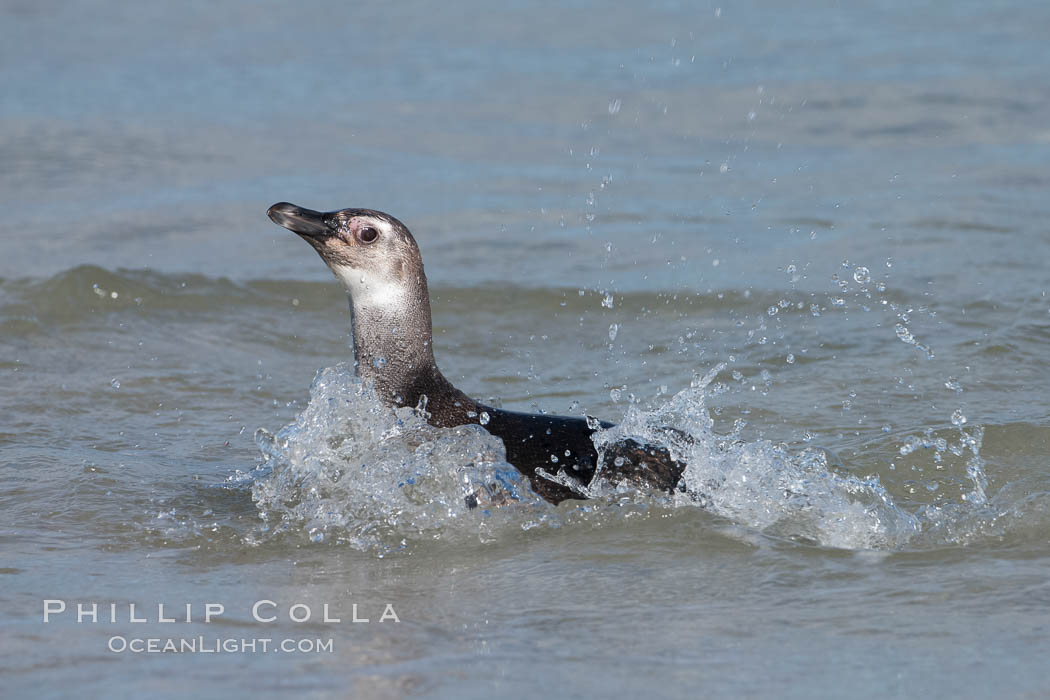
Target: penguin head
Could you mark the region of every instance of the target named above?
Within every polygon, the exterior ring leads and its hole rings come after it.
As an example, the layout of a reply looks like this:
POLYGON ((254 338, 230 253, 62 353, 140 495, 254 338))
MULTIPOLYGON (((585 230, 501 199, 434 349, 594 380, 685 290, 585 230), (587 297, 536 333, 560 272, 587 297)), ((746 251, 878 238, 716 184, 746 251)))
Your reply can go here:
POLYGON ((353 298, 355 306, 376 307, 380 309, 402 305, 407 302, 411 291, 426 287, 422 262, 418 247, 412 235, 404 224, 390 215, 370 209, 345 209, 324 213, 283 202, 271 206, 267 213, 271 220, 299 235, 314 248, 353 298))

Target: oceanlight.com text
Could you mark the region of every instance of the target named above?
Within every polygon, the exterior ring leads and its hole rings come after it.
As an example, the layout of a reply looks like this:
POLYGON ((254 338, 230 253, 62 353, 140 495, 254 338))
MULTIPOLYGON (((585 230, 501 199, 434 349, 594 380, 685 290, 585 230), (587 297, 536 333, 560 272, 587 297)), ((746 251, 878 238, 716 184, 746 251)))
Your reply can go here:
POLYGON ((228 654, 245 653, 281 653, 288 654, 301 653, 305 654, 334 653, 334 639, 288 638, 276 640, 272 638, 220 638, 203 636, 178 638, 171 637, 161 638, 152 638, 126 637, 117 635, 110 638, 107 645, 109 651, 119 654, 166 653, 198 653, 207 654, 224 653, 228 654))

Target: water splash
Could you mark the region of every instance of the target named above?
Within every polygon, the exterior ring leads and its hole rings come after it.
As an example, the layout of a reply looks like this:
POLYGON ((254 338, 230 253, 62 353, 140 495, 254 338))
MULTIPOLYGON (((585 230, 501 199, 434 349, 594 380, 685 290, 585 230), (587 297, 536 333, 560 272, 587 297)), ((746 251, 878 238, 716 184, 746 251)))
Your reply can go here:
POLYGON ((709 385, 725 366, 719 365, 654 410, 648 411, 629 405, 623 423, 595 435, 595 443, 601 453, 620 440, 629 438, 664 447, 676 458, 689 464, 683 476, 685 492, 674 495, 674 507, 701 507, 736 523, 770 534, 830 547, 852 549, 897 548, 905 544, 922 529, 918 518, 897 505, 876 476, 865 478, 840 474, 830 469, 825 451, 811 448, 793 455, 785 447, 763 440, 748 442, 714 432, 714 423, 705 405, 709 385))
POLYGON ((311 388, 311 401, 295 421, 274 435, 260 429, 256 441, 263 455, 261 474, 252 480, 251 495, 265 524, 261 539, 289 533, 318 542, 337 542, 383 554, 426 540, 487 541, 542 525, 554 527, 632 517, 642 508, 704 510, 747 530, 825 547, 860 550, 908 548, 933 540, 942 543, 989 504, 981 447, 984 430, 955 417, 956 442, 928 432, 907 438, 897 452, 903 457, 929 447, 938 466, 943 455, 963 456, 969 488, 957 502, 907 503, 896 500, 877 475, 860 476, 845 471, 821 449, 809 446, 797 453, 766 440, 741 441, 742 421, 729 433, 718 433, 706 403, 717 390, 711 384, 726 365, 719 365, 652 409, 630 401, 621 424, 594 432, 593 440, 600 456, 625 439, 663 448, 686 465, 681 490, 673 495, 643 492, 634 486, 609 481, 601 467, 592 483, 581 488, 591 502, 569 502, 557 508, 541 500, 506 458, 502 443, 477 425, 440 429, 425 423, 424 408, 391 410, 376 400, 345 364, 320 371, 311 388))
POLYGON ((480 427, 471 425, 445 429, 434 428, 412 409, 402 408, 394 412, 379 402, 345 364, 321 370, 312 384, 310 402, 294 422, 274 435, 260 429, 255 439, 263 455, 263 476, 253 481, 252 496, 266 525, 265 537, 290 531, 306 532, 313 542, 334 541, 381 553, 404 547, 419 539, 489 539, 502 526, 520 527, 544 503, 506 460, 503 444, 480 427))

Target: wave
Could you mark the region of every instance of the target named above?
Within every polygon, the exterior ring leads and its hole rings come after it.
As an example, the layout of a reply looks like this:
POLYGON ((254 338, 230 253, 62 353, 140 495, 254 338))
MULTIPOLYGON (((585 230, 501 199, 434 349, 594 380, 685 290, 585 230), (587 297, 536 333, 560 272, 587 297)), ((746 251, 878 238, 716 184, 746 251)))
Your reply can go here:
MULTIPOLYGON (((0 278, 0 317, 34 316, 54 323, 78 319, 89 313, 128 312, 143 314, 172 311, 203 312, 251 307, 264 308, 286 307, 291 304, 303 310, 343 308, 345 294, 334 281, 284 280, 240 280, 196 274, 164 273, 146 269, 108 269, 94 265, 81 265, 45 278, 0 278)), ((747 289, 641 291, 612 293, 606 290, 553 287, 525 287, 506 285, 447 286, 433 284, 432 297, 444 305, 467 308, 476 306, 478 296, 493 297, 516 307, 555 302, 556 307, 572 313, 595 309, 596 298, 602 308, 624 307, 648 312, 672 306, 677 314, 699 314, 728 309, 739 315, 764 314, 771 308, 782 314, 812 314, 814 300, 825 301, 821 313, 835 313, 841 306, 824 299, 826 294, 747 289)), ((882 297, 893 300, 893 291, 884 291, 882 297)))

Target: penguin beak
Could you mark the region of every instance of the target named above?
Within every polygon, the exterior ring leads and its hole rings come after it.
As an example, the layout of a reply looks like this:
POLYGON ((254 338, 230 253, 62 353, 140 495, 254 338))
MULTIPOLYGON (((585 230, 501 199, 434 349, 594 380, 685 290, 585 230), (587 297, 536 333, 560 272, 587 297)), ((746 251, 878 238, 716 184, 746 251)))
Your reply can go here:
POLYGON ((281 202, 270 207, 267 212, 268 217, 275 223, 303 237, 322 241, 332 236, 335 232, 326 222, 324 214, 313 210, 302 208, 286 202, 281 202))

